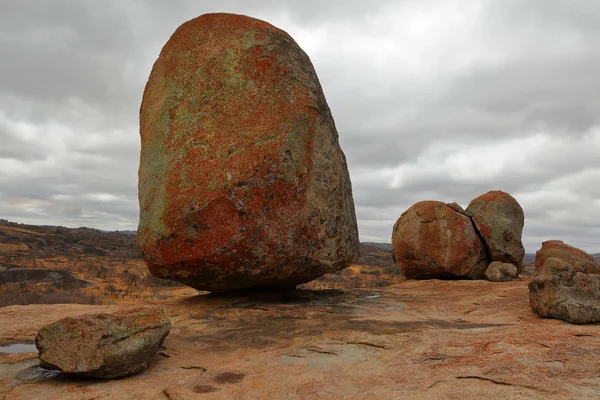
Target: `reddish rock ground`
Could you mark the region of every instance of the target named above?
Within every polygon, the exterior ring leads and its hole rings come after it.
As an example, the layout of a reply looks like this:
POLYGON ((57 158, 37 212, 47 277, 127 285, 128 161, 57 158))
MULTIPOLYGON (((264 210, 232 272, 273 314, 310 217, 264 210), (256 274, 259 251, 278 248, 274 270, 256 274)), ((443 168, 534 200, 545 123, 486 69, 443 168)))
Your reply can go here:
MULTIPOLYGON (((408 281, 386 288, 319 291, 297 291, 284 296, 271 294, 217 296, 207 295, 160 303, 172 319, 173 329, 151 367, 138 375, 120 380, 74 380, 63 378, 41 382, 26 383, 27 374, 37 363, 36 353, 0 355, 0 399, 258 399, 549 399, 600 399, 600 330, 598 325, 576 326, 557 320, 539 318, 531 312, 528 302, 527 277, 512 282, 498 283, 483 281, 408 281)), ((125 306, 50 305, 7 306, 0 309, 0 344, 32 341, 40 326, 67 315, 120 309, 125 306)))

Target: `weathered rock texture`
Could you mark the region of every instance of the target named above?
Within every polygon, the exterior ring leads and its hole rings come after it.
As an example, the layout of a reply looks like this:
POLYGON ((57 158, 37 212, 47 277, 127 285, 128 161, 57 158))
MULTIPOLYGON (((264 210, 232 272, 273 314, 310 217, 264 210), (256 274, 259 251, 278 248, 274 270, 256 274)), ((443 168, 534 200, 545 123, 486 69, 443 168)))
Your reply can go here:
POLYGON ((560 319, 575 324, 579 324, 600 322, 600 265, 588 254, 581 250, 568 245, 560 241, 547 241, 542 244, 542 248, 536 252, 536 274, 529 283, 529 297, 531 309, 540 316, 560 319))
POLYGON ((522 269, 522 262, 525 252, 521 240, 524 223, 524 213, 518 202, 510 195, 502 191, 490 191, 472 200, 465 211, 471 218, 484 241, 489 252, 491 261, 498 261, 515 265, 520 273, 522 269))
POLYGON ((508 263, 504 263, 497 261, 492 261, 489 265, 485 273, 485 278, 490 281, 497 282, 503 282, 510 281, 518 277, 518 273, 517 268, 515 265, 508 263))
POLYGON ((314 69, 308 57, 287 33, 263 21, 239 15, 225 14, 206 14, 185 23, 178 28, 164 47, 154 66, 145 90, 140 112, 141 156, 139 176, 140 221, 138 235, 140 248, 152 274, 161 278, 175 279, 198 289, 224 291, 256 286, 292 286, 348 266, 358 256, 358 235, 350 182, 345 157, 339 146, 335 125, 314 69))
POLYGON ((111 314, 100 313, 64 318, 41 328, 35 339, 39 353, 40 367, 56 370, 71 374, 101 378, 115 378, 135 374, 147 368, 162 342, 169 333, 172 325, 161 309, 153 308, 139 308, 111 314))
POLYGON ((524 223, 523 210, 513 197, 503 191, 491 191, 474 199, 466 210, 456 203, 445 204, 437 201, 423 201, 414 205, 401 215, 394 226, 392 236, 393 259, 408 279, 452 278, 487 279, 497 281, 505 281, 517 277, 522 268, 524 249, 521 242, 521 236, 524 223), (514 270, 507 265, 502 266, 489 264, 496 261, 514 265, 514 270))
POLYGON ((468 216, 458 212, 455 208, 438 201, 422 201, 414 205, 404 212, 394 225, 392 236, 392 246, 396 263, 408 279, 450 278, 457 277, 466 277, 475 274, 474 278, 481 278, 488 263, 483 243, 477 234, 468 216))
POLYGON ((590 274, 595 274, 600 273, 600 267, 598 263, 591 255, 580 249, 569 245, 559 240, 550 240, 542 243, 542 247, 536 252, 535 265, 536 271, 540 273, 548 258, 558 258, 572 265, 579 272, 590 274))

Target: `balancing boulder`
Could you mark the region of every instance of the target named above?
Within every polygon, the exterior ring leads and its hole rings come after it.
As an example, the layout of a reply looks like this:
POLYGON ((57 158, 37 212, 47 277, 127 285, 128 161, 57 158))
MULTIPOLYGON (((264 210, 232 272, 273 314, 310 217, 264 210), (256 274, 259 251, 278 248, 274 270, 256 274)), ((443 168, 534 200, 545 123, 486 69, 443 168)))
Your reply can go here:
POLYGON ((182 24, 167 42, 154 65, 144 92, 140 113, 141 157, 139 172, 140 217, 138 243, 151 273, 157 277, 177 280, 200 290, 225 291, 254 287, 287 287, 312 280, 324 274, 345 268, 358 257, 358 234, 350 181, 345 158, 339 144, 336 128, 317 76, 309 58, 287 33, 263 21, 234 14, 206 14, 182 24))

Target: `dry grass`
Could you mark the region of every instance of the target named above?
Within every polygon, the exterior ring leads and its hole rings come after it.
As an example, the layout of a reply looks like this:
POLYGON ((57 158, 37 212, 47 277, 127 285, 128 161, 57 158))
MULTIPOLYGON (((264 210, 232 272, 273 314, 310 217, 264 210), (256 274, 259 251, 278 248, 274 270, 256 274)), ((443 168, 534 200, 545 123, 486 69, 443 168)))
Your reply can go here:
POLYGON ((27 251, 29 248, 26 244, 22 243, 0 243, 0 252, 4 252, 23 251, 27 251))
POLYGON ((37 284, 15 283, 0 285, 0 307, 15 305, 42 304, 68 304, 72 303, 97 305, 106 303, 101 298, 91 295, 80 289, 66 290, 68 289, 57 289, 51 286, 37 284))

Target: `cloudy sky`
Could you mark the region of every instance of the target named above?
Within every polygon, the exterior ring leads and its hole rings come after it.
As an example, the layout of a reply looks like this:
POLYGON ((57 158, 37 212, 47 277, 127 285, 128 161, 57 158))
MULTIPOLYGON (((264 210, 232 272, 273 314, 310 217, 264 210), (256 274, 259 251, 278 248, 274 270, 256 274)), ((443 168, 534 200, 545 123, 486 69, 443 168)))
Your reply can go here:
POLYGON ((393 223, 404 210, 419 200, 433 199, 467 205, 472 198, 494 188, 510 192, 525 210, 524 244, 528 253, 537 250, 544 239, 560 239, 591 252, 600 252, 600 2, 596 0, 428 0, 352 1, 348 0, 258 1, 158 1, 2 0, 0 8, 0 218, 26 223, 92 227, 110 230, 136 229, 138 220, 137 171, 139 156, 138 112, 144 85, 163 44, 180 24, 203 13, 224 11, 249 15, 266 20, 291 34, 313 61, 333 113, 350 168, 361 240, 389 242, 393 223))

